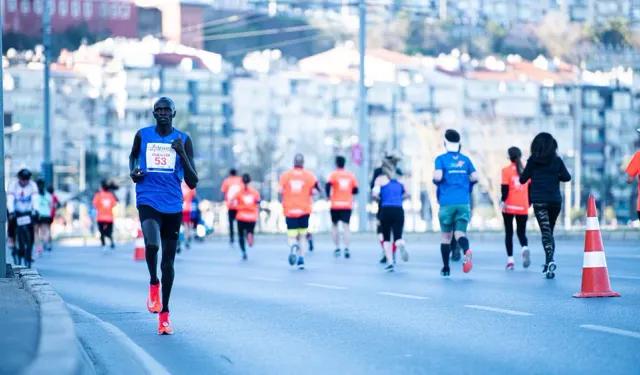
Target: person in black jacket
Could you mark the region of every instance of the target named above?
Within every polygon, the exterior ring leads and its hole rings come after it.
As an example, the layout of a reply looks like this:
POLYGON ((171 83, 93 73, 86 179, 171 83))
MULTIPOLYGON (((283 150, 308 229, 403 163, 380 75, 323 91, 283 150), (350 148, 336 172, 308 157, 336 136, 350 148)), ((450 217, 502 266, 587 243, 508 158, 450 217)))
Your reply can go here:
POLYGON ((520 183, 524 184, 530 181, 530 200, 533 205, 535 215, 541 231, 542 243, 546 257, 542 272, 550 279, 555 276, 556 265, 554 261, 555 243, 553 235, 556 222, 562 208, 562 197, 560 189, 560 182, 571 182, 571 177, 564 163, 557 153, 557 142, 550 133, 542 132, 535 137, 531 145, 531 155, 525 167, 520 176, 520 183))

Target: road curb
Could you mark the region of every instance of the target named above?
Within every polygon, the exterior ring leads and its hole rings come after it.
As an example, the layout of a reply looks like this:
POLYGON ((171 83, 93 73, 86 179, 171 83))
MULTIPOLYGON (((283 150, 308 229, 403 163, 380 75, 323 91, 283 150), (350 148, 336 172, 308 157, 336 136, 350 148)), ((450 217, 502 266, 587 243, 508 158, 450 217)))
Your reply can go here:
POLYGON ((14 274, 23 282, 25 287, 34 297, 39 307, 39 331, 38 346, 35 359, 22 374, 27 375, 78 375, 86 373, 84 363, 84 358, 78 348, 78 342, 73 321, 65 303, 49 283, 45 281, 36 270, 22 267, 13 267, 14 274))

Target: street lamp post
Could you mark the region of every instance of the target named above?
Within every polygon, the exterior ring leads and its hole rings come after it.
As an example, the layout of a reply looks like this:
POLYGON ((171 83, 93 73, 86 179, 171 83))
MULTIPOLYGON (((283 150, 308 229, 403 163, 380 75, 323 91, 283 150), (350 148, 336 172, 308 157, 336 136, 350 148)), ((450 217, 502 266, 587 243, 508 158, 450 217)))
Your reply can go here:
POLYGON ((43 22, 44 72, 44 120, 44 160, 42 164, 42 172, 47 185, 53 185, 53 170, 51 149, 50 96, 50 68, 51 46, 51 1, 44 1, 43 22))
MULTIPOLYGON (((6 232, 7 212, 6 201, 5 178, 4 173, 0 173, 0 278, 6 277, 6 232)), ((3 22, 4 16, 0 16, 0 132, 2 140, 0 143, 0 154, 4 164, 4 109, 3 105, 4 101, 3 93, 4 89, 3 82, 3 75, 2 44, 3 22)))
POLYGON ((370 162, 369 155, 369 133, 370 131, 367 119, 367 99, 366 101, 367 90, 365 84, 365 65, 366 43, 366 4, 364 0, 359 0, 359 61, 360 65, 359 80, 359 141, 363 155, 359 173, 359 184, 363 189, 362 194, 358 194, 358 205, 359 231, 363 232, 368 229, 368 215, 367 210, 368 198, 367 189, 364 188, 369 185, 369 166, 370 162))

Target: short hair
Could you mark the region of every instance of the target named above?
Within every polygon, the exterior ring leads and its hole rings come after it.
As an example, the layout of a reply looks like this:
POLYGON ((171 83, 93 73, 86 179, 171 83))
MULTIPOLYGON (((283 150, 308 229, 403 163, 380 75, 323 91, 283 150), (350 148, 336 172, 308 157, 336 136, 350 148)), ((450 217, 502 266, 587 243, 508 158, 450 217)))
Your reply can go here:
POLYGON ((237 175, 237 170, 235 168, 231 168, 229 172, 230 175, 235 176, 237 175))
POLYGON ((335 160, 336 166, 339 168, 344 168, 346 163, 346 158, 343 156, 337 156, 335 160))

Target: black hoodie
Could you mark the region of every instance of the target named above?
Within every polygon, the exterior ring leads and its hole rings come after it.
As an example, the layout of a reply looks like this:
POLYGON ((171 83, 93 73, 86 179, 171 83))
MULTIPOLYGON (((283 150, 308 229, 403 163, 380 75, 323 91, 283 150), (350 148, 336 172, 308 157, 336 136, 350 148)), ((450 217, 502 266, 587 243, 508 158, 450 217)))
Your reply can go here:
POLYGON ((530 203, 562 203, 562 196, 560 190, 560 182, 567 182, 571 181, 571 177, 561 157, 554 155, 547 159, 542 159, 530 157, 520 177, 520 183, 523 184, 530 180, 532 181, 529 188, 530 194, 530 203))

